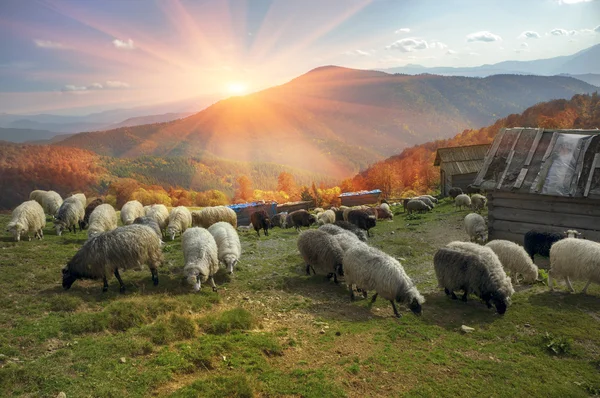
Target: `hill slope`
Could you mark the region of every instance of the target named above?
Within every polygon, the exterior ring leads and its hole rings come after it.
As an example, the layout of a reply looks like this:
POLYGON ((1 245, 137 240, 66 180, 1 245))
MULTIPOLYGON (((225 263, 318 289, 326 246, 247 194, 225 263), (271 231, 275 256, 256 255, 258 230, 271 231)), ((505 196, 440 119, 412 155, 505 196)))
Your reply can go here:
POLYGON ((0 128, 0 140, 9 142, 22 143, 28 141, 38 141, 49 140, 56 136, 58 136, 60 133, 44 130, 27 129, 11 128, 0 128))

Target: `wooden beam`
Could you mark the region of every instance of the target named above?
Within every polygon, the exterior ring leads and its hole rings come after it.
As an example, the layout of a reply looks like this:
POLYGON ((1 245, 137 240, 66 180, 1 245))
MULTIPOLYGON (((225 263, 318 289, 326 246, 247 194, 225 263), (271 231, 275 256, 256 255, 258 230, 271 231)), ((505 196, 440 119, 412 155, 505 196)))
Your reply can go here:
POLYGON ((522 168, 513 186, 513 188, 518 189, 521 187, 525 177, 526 177, 528 170, 527 168, 522 168))
POLYGON ((543 167, 543 162, 545 162, 552 152, 559 134, 558 132, 554 132, 552 136, 551 140, 549 143, 545 153, 542 159, 542 165, 543 167))
POLYGON ((544 130, 543 128, 539 128, 537 132, 529 152, 525 162, 524 164, 525 166, 529 166, 537 148, 540 141, 543 135, 544 130))
POLYGON ((600 153, 596 153, 591 167, 589 171, 588 179, 586 185, 586 187, 584 193, 584 197, 588 197, 590 189, 593 176, 597 167, 600 167, 600 153))
POLYGON ((481 184, 493 159, 494 158, 506 131, 506 128, 502 128, 496 137, 486 156, 483 166, 475 180, 473 185, 478 186, 481 184))

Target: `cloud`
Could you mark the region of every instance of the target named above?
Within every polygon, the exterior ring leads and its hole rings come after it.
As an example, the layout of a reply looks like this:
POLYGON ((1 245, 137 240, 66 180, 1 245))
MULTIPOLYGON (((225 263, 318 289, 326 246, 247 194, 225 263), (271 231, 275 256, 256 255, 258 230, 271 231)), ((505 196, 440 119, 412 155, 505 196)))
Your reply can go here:
POLYGON ((344 52, 343 55, 354 56, 371 56, 371 54, 369 52, 357 49, 358 50, 353 50, 344 52))
POLYGON ((106 87, 111 88, 129 88, 130 86, 128 83, 120 81, 114 81, 108 80, 110 81, 106 81, 106 87))
POLYGON ((80 93, 101 90, 108 88, 129 88, 130 86, 129 84, 124 82, 118 81, 112 81, 108 80, 110 81, 106 81, 104 85, 100 83, 95 82, 87 86, 65 85, 61 90, 62 92, 67 93, 80 93))
POLYGON ((402 28, 397 30, 393 33, 399 34, 404 33, 408 33, 410 32, 410 28, 402 28))
POLYGON ((86 91, 88 87, 84 86, 66 85, 60 90, 63 92, 71 92, 86 91))
POLYGON ((518 38, 523 39, 536 39, 541 37, 542 36, 538 33, 534 31, 523 31, 518 37, 518 38))
POLYGON ((92 83, 89 87, 88 85, 88 89, 101 89, 103 88, 102 84, 98 83, 92 83))
POLYGON ((521 46, 523 48, 527 48, 530 46, 526 43, 521 43, 520 47, 521 46))
POLYGON ((386 49, 391 50, 397 50, 403 52, 410 52, 427 49, 429 47, 428 43, 424 40, 412 38, 405 38, 407 39, 402 39, 395 42, 387 46, 386 45, 386 49))
POLYGON ((561 5, 565 4, 568 5, 576 4, 581 3, 585 3, 595 1, 593 0, 557 0, 558 4, 561 5))
POLYGON ((492 33, 488 31, 482 31, 478 32, 472 33, 466 36, 468 42, 475 42, 479 41, 484 42, 490 42, 501 41, 502 39, 501 37, 492 33))
POLYGON ((555 36, 573 36, 578 34, 579 33, 575 30, 568 30, 557 28, 550 31, 550 35, 551 34, 555 36))
POLYGON ((594 29, 595 32, 600 33, 600 25, 598 26, 594 29))
POLYGON ((117 49, 130 50, 134 49, 135 47, 132 39, 127 39, 129 40, 125 41, 118 39, 114 39, 112 42, 113 44, 117 49))
POLYGON ((448 55, 453 55, 458 54, 458 52, 454 50, 450 49, 448 49, 446 53, 448 55))
POLYGON ((36 46, 40 48, 53 49, 67 49, 67 46, 59 42, 57 42, 46 40, 35 39, 34 42, 36 46))
POLYGON ((444 49, 449 48, 447 47, 449 46, 444 43, 437 41, 433 41, 429 43, 429 47, 434 48, 438 48, 443 50, 444 49))

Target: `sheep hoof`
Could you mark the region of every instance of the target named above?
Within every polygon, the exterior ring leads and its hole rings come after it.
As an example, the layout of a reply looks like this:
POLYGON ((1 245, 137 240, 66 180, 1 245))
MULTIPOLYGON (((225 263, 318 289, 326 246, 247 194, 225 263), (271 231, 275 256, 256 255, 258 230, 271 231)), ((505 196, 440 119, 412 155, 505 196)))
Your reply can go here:
POLYGON ((451 296, 452 300, 457 300, 458 298, 454 292, 451 292, 451 296))
POLYGON ((214 293, 218 292, 218 288, 217 287, 214 287, 212 288, 213 292, 216 292, 214 293))

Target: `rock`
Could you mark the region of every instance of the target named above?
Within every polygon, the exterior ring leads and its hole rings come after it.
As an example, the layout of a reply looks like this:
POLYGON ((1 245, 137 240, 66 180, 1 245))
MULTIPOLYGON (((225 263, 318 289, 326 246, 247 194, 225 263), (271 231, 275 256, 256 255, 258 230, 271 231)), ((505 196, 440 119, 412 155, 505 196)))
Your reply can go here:
POLYGON ((242 298, 244 299, 242 300, 248 300, 251 298, 247 296, 246 296, 242 298))
POLYGON ((523 325, 525 326, 524 327, 528 328, 532 326, 528 323, 527 323, 523 325))
POLYGON ((391 234, 395 234, 395 231, 391 231, 391 234))
POLYGON ((61 392, 63 391, 59 392, 57 396, 55 397, 58 398, 65 398, 67 397, 65 392, 61 392))
POLYGON ((121 357, 119 361, 121 362, 119 363, 126 363, 126 358, 125 357, 121 357))
POLYGON ((325 334, 326 333, 324 329, 321 329, 319 333, 321 334, 325 334))
POLYGON ((338 331, 334 334, 337 336, 341 336, 341 332, 338 331))
POLYGON ((460 329, 462 332, 466 334, 474 332, 475 330, 474 328, 464 325, 462 325, 460 329))

